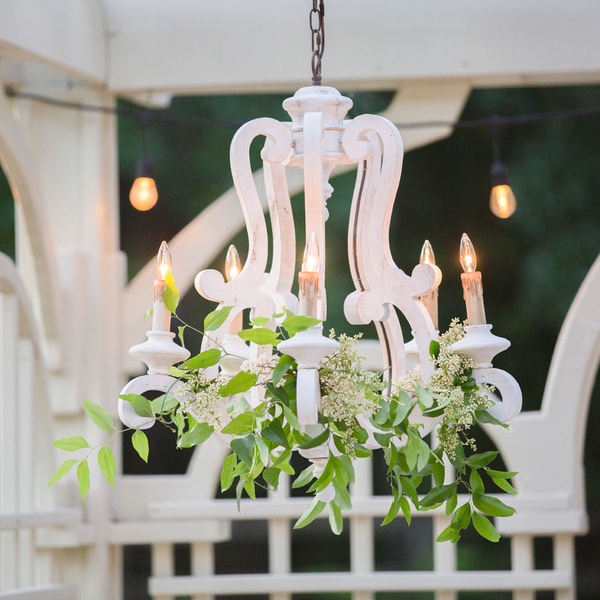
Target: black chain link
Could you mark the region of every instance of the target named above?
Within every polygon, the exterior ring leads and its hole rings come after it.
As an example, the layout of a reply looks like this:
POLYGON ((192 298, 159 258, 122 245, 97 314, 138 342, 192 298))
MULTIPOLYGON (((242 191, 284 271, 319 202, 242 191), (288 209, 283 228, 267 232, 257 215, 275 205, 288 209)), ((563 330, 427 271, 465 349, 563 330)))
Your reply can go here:
POLYGON ((311 56, 312 81, 313 85, 321 85, 322 78, 321 73, 321 65, 325 47, 324 18, 324 0, 313 0, 313 7, 309 14, 309 23, 311 35, 312 58, 311 56))

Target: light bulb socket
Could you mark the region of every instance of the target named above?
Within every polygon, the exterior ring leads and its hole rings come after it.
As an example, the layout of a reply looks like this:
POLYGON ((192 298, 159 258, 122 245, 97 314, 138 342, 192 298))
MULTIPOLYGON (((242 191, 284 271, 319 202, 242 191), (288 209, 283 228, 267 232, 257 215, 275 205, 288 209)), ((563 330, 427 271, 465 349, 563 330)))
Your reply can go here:
POLYGON ((499 161, 495 161, 492 166, 490 172, 491 186, 494 187, 504 185, 510 186, 508 175, 506 169, 503 164, 499 161))
POLYGON ((152 159, 146 155, 140 159, 137 163, 136 168, 136 178, 149 178, 154 179, 154 168, 152 159))

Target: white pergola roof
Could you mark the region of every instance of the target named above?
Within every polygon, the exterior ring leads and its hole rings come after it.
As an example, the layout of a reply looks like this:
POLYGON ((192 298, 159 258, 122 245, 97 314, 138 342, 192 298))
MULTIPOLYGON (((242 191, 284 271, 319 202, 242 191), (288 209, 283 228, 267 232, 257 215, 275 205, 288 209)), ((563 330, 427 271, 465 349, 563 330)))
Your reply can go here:
MULTIPOLYGON (((215 2, 188 0, 23 0, 0 3, 0 57, 21 60, 34 60, 123 95, 163 90, 172 94, 274 91, 292 91, 309 80, 309 65, 308 0, 222 0, 215 2)), ((397 89, 402 81, 418 80, 465 79, 473 86, 535 85, 600 82, 600 4, 595 0, 573 0, 569 3, 544 0, 505 0, 497 2, 432 0, 328 0, 326 7, 327 46, 324 62, 324 77, 327 84, 348 89, 397 89)))

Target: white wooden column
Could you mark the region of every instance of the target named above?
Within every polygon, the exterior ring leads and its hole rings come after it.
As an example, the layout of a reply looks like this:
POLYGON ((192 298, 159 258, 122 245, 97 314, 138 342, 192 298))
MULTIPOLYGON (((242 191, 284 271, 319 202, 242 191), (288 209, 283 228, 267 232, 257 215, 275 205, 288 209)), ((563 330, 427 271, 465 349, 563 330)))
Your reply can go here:
MULTIPOLYGON (((17 370, 18 366, 17 355, 18 327, 19 320, 17 298, 13 295, 0 293, 0 513, 15 513, 18 509, 18 492, 19 488, 18 477, 17 421, 18 412, 15 405, 17 394, 17 370)), ((18 537, 15 531, 0 532, 0 592, 15 589, 18 585, 18 537)))
MULTIPOLYGON (((273 574, 287 574, 291 572, 291 524, 288 518, 283 517, 270 519, 268 525, 269 570, 273 574)), ((289 497, 290 483, 290 476, 282 472, 280 476, 279 486, 277 491, 269 491, 269 497, 273 499, 284 499, 289 497)), ((282 592, 270 594, 270 600, 290 600, 292 595, 282 592)))
MULTIPOLYGON (((519 534, 511 537, 511 560, 512 570, 517 571, 530 571, 534 569, 534 538, 530 535, 519 534)), ((535 600, 535 592, 531 590, 520 590, 513 592, 513 600, 535 600)))
POLYGON ((556 600, 575 600, 576 596, 576 587, 575 578, 576 574, 575 563, 575 552, 574 535, 568 534, 558 534, 553 537, 553 545, 554 561, 553 568, 556 570, 565 570, 569 572, 570 578, 570 588, 557 590, 555 596, 556 600))
MULTIPOLYGON (((174 564, 174 548, 172 543, 158 543, 152 545, 151 550, 152 577, 169 577, 175 575, 174 564)), ((161 594, 153 597, 153 600, 174 600, 174 596, 161 594)))
MULTIPOLYGON (((374 571, 374 552, 373 527, 373 518, 366 516, 359 516, 350 518, 350 546, 351 572, 356 573, 368 573, 374 571)), ((367 497, 372 495, 372 458, 355 460, 356 478, 351 490, 353 497, 367 497)), ((371 591, 357 591, 352 593, 352 600, 373 600, 375 596, 371 591)))

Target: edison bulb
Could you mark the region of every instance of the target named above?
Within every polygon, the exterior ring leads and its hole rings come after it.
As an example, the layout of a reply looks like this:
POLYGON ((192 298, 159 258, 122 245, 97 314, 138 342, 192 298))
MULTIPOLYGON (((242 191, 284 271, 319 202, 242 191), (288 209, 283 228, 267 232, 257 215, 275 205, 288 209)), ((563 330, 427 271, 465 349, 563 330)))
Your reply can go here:
POLYGON ((429 240, 425 240, 421 251, 420 258, 420 264, 429 264, 436 265, 435 259, 435 255, 432 247, 429 240))
POLYGON ((516 211, 516 199, 514 193, 509 185, 497 185, 492 188, 490 198, 490 208, 493 214, 498 217, 504 219, 509 217, 516 211))
POLYGON ((236 278, 239 274, 242 268, 240 258, 236 248, 232 243, 228 249, 226 257, 225 266, 225 272, 227 281, 229 282, 236 278))
POLYGON ((129 197, 131 203, 134 208, 140 211, 147 211, 154 207, 158 199, 158 194, 155 181, 152 177, 137 177, 132 186, 129 197))
POLYGON ((167 273, 171 270, 172 266, 172 261, 170 251, 166 242, 164 240, 161 244, 157 257, 157 270, 158 276, 160 280, 164 281, 167 273))
POLYGON ((316 233, 312 232, 307 243, 305 248, 302 266, 302 271, 309 272, 320 272, 320 265, 319 248, 316 233))
POLYGON ((476 271, 477 263, 476 255, 473 244, 467 234, 463 233, 460 244, 460 262, 464 272, 468 273, 476 271))

